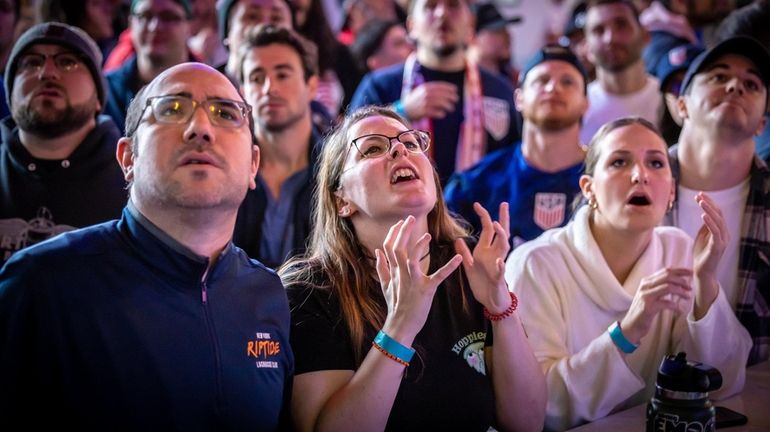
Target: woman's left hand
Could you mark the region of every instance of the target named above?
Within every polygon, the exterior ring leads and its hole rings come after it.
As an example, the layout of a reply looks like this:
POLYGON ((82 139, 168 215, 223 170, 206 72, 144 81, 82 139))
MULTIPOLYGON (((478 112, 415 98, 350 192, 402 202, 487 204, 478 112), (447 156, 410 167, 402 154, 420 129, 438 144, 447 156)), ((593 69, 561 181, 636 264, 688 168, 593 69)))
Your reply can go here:
POLYGON ((462 264, 467 276, 473 296, 493 315, 499 314, 505 311, 511 304, 511 298, 504 277, 504 261, 510 248, 509 243, 510 230, 509 225, 509 211, 507 202, 501 203, 499 209, 499 221, 492 221, 490 215, 477 201, 473 206, 480 219, 482 228, 478 242, 472 253, 463 239, 456 239, 455 244, 456 252, 462 256, 463 260, 462 264))

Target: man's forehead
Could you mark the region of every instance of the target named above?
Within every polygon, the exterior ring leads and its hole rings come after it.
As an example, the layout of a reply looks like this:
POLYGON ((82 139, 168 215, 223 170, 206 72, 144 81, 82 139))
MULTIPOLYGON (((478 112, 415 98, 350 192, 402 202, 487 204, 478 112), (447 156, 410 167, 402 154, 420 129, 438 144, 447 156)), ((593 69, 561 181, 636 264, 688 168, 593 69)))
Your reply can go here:
POLYGON ((177 2, 173 0, 139 0, 133 8, 133 13, 139 13, 150 10, 172 10, 177 11, 184 15, 185 11, 183 6, 177 2))
POLYGON ((231 82, 219 72, 205 65, 188 63, 189 64, 178 65, 166 71, 152 81, 148 93, 148 97, 171 94, 187 94, 196 99, 221 98, 240 99, 239 94, 231 82))
POLYGON ((73 49, 62 45, 57 44, 41 43, 32 44, 24 50, 25 54, 31 53, 48 54, 57 54, 62 52, 66 52, 77 53, 73 49))
POLYGON ((248 52, 244 59, 244 63, 249 63, 253 65, 269 64, 274 65, 277 63, 282 64, 301 64, 301 59, 299 54, 290 46, 280 43, 275 43, 267 45, 255 47, 248 52))
POLYGON ((244 8, 248 8, 252 7, 276 9, 289 10, 289 7, 286 0, 241 0, 237 3, 244 6, 244 8))
POLYGON ((620 2, 618 3, 610 3, 593 6, 586 11, 586 25, 587 27, 592 24, 594 25, 620 18, 625 18, 631 22, 635 22, 634 12, 628 4, 620 2))

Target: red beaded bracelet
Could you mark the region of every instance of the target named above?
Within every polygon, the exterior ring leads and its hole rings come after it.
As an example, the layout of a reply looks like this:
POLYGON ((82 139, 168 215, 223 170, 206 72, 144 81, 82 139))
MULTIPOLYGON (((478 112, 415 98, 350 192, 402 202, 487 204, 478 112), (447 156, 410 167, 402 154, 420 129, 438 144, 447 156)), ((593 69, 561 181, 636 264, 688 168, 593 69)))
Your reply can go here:
POLYGON ((392 360, 396 361, 397 362, 404 366, 408 367, 410 363, 399 358, 395 356, 386 350, 376 342, 374 342, 371 344, 383 354, 392 360))
POLYGON ((505 310, 499 314, 494 315, 489 312, 485 307, 483 311, 485 319, 492 321, 499 321, 504 319, 510 316, 517 308, 518 304, 518 300, 516 296, 513 292, 510 292, 511 301, 511 305, 505 310))

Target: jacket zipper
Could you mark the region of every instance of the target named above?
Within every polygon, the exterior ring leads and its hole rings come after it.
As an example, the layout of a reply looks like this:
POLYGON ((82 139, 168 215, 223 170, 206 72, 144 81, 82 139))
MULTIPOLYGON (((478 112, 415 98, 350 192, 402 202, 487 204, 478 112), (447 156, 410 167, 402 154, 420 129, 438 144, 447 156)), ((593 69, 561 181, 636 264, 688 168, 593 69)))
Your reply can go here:
POLYGON ((203 279, 201 283, 201 296, 205 325, 213 348, 215 361, 216 409, 217 416, 221 415, 222 409, 223 395, 221 365, 221 359, 220 350, 214 327, 209 312, 207 290, 207 284, 206 279, 203 279))

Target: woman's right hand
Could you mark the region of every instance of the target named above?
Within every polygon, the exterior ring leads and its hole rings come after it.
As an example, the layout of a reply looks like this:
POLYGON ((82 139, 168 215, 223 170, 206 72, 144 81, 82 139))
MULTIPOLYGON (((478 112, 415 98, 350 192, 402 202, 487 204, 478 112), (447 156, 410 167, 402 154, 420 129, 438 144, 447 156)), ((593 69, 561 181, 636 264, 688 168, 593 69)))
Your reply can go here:
POLYGON ((457 254, 433 274, 428 275, 422 270, 421 259, 429 250, 430 234, 425 233, 411 248, 415 219, 412 215, 391 227, 381 249, 375 250, 377 273, 388 308, 388 313, 382 330, 392 338, 407 346, 411 344, 415 336, 422 328, 426 320, 437 288, 462 262, 462 257, 457 254))
POLYGON ((684 268, 664 268, 648 276, 643 278, 627 313, 620 323, 620 326, 624 336, 631 342, 638 346, 643 337, 648 333, 656 316, 661 312, 665 310, 684 312, 688 309, 693 295, 690 282, 692 275, 692 270, 684 268))

